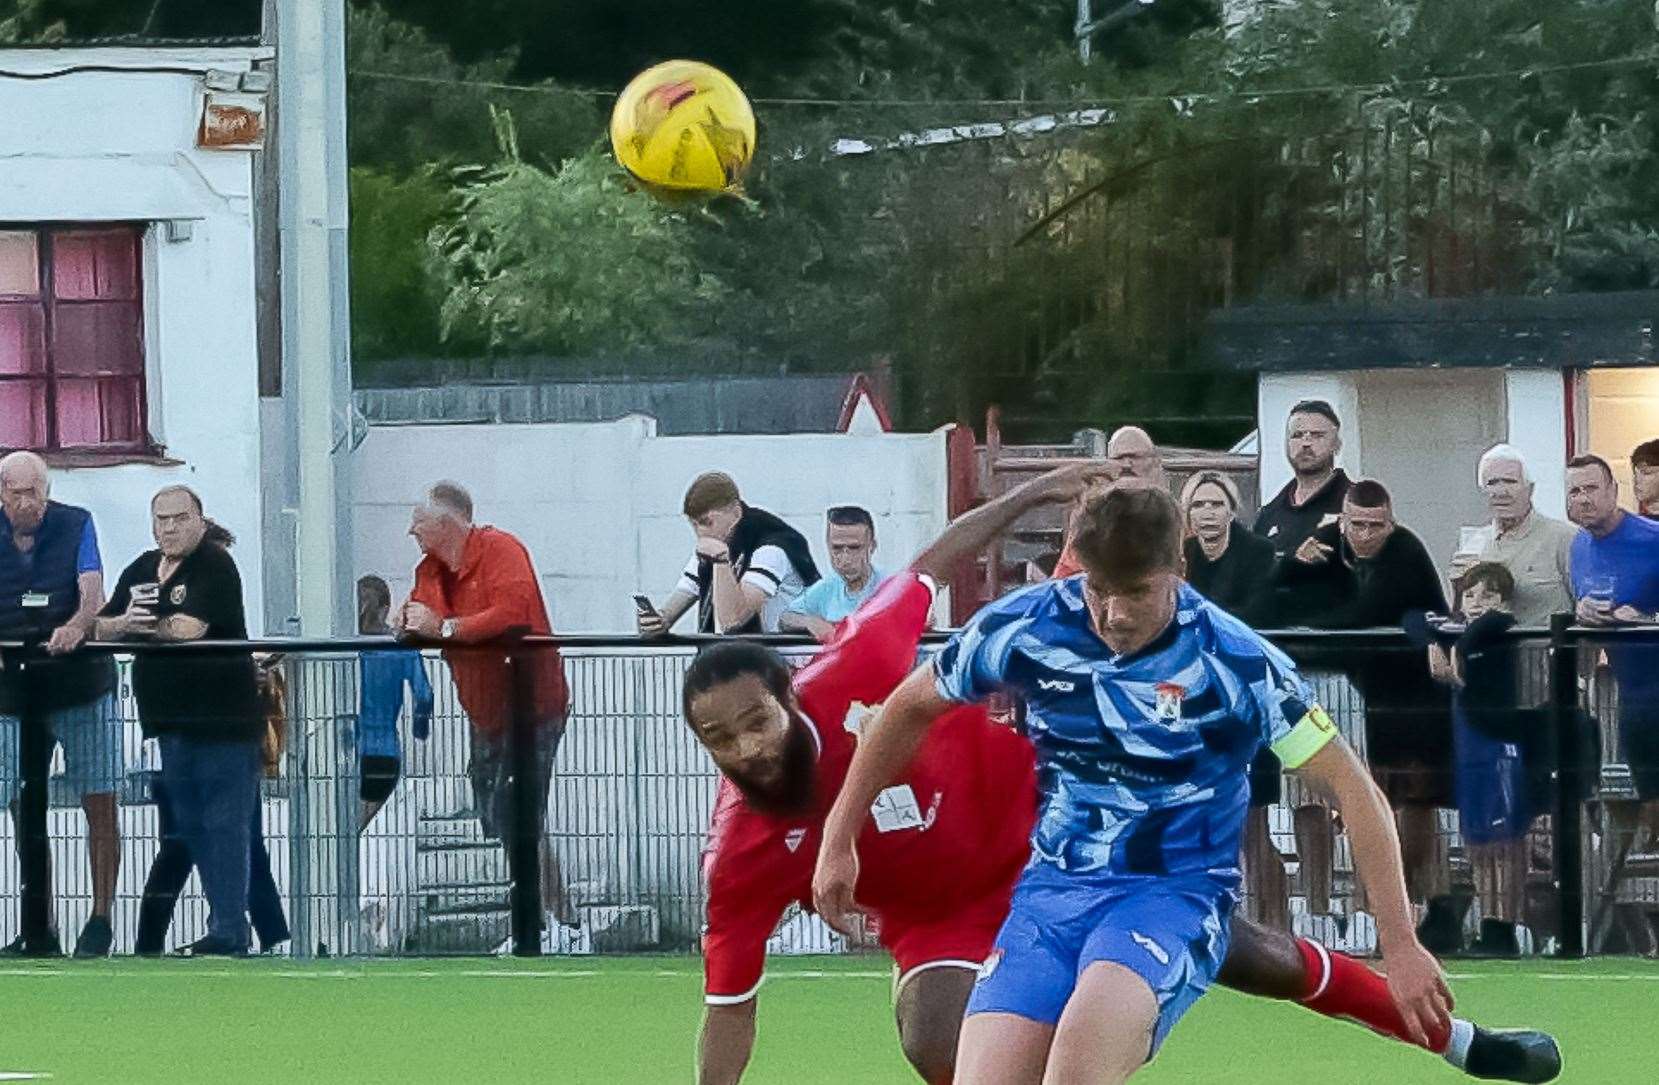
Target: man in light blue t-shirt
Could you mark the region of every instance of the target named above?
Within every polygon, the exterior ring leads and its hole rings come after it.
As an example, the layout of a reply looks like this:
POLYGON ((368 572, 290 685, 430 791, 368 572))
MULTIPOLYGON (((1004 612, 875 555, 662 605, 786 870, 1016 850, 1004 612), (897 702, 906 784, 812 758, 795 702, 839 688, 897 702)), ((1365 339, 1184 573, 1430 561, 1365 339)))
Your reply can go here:
POLYGON ((796 598, 779 619, 779 631, 809 633, 821 642, 827 640, 837 625, 875 592, 888 574, 874 567, 873 558, 876 547, 874 523, 871 514, 861 506, 832 506, 827 513, 827 543, 834 575, 824 577, 796 598))

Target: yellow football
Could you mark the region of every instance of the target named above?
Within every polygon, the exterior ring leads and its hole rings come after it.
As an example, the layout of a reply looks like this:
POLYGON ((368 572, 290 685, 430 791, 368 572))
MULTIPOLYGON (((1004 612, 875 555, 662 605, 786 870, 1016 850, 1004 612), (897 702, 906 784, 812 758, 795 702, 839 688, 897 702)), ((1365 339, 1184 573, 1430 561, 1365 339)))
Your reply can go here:
POLYGON ((737 191, 752 158, 756 141, 755 117, 746 96, 732 79, 712 66, 696 61, 677 60, 661 63, 636 76, 620 94, 611 115, 610 134, 613 151, 619 163, 650 190, 669 195, 737 191))

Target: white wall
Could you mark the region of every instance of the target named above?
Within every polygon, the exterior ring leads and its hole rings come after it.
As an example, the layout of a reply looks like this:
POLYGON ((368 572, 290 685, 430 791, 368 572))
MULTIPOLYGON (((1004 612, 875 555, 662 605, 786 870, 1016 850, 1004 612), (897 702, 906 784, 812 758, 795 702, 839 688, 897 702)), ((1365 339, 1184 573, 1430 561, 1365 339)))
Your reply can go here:
POLYGON ((1585 402, 1583 440, 1584 450, 1601 456, 1609 462, 1619 483, 1621 503, 1626 507, 1634 507, 1633 482, 1629 456, 1638 444, 1659 437, 1659 367, 1599 368, 1584 373, 1585 402))
POLYGON ((1567 444, 1565 405, 1565 385, 1562 374, 1558 370, 1506 370, 1507 441, 1520 448, 1527 457, 1535 482, 1534 505, 1543 513, 1559 519, 1565 519, 1565 496, 1564 465, 1570 454, 1567 444))
MULTIPOLYGON (((190 222, 192 237, 170 243, 157 226, 145 238, 143 280, 150 433, 165 449, 167 462, 54 469, 52 496, 93 510, 110 576, 151 545, 147 499, 162 484, 187 483, 202 493, 208 513, 235 532, 250 624, 257 633, 262 614, 259 433, 255 325, 251 154, 200 151, 193 147, 202 94, 200 78, 186 73, 85 72, 35 80, 1 79, 0 222, 190 222)), ((0 50, 0 64, 11 71, 48 72, 86 64, 247 70, 259 52, 251 49, 63 50, 0 50)))
POLYGON ((852 503, 868 507, 877 522, 878 565, 900 568, 947 523, 946 431, 920 434, 656 437, 654 420, 635 415, 609 424, 375 426, 355 455, 353 572, 382 574, 399 598, 408 591, 418 553, 406 533, 410 510, 431 483, 448 477, 469 487, 478 520, 511 531, 526 543, 538 568, 556 629, 566 632, 631 632, 635 625, 631 594, 641 591, 659 600, 669 592, 691 553, 692 537, 680 510, 685 487, 699 472, 724 469, 736 479, 747 501, 780 515, 806 535, 826 572, 823 512, 830 505, 852 503))

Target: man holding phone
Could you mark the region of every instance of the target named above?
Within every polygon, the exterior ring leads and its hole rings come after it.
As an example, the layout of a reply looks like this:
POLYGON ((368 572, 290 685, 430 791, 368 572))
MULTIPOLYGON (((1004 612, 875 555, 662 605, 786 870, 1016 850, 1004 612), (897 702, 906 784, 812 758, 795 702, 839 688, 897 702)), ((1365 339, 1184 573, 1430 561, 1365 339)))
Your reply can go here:
POLYGON ((778 633, 780 617, 794 599, 820 579, 807 542, 801 533, 773 514, 744 503, 734 480, 722 472, 707 472, 694 479, 684 497, 682 509, 696 536, 693 554, 660 612, 643 596, 635 596, 638 634, 647 637, 662 636, 695 604, 698 633, 778 633))

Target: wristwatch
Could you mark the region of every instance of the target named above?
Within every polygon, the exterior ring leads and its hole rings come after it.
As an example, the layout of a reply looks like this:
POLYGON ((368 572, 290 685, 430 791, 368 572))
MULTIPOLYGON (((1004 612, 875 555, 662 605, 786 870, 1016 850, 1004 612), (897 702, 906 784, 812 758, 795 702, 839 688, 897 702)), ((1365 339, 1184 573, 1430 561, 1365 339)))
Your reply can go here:
POLYGON ((442 621, 439 632, 440 638, 445 640, 452 639, 458 626, 458 619, 450 618, 442 621))

